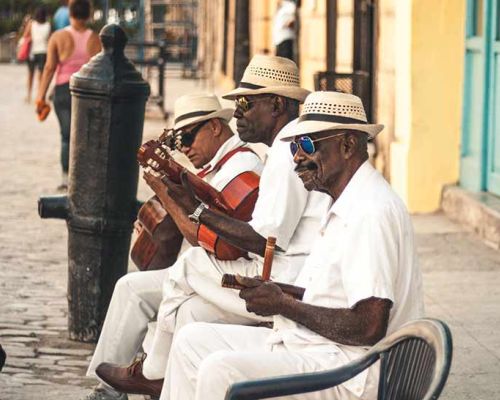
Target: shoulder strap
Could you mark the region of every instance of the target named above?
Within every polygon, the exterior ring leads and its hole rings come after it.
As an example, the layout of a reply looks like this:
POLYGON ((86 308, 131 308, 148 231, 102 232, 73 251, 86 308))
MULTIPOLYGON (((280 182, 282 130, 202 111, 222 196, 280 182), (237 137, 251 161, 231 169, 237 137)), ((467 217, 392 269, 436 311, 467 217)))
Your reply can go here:
POLYGON ((218 172, 222 167, 231 157, 237 153, 242 152, 251 152, 255 154, 253 150, 247 147, 240 146, 230 151, 223 156, 216 164, 212 169, 212 171, 218 172))
POLYGON ((227 153, 216 163, 214 167, 210 165, 209 165, 197 173, 197 177, 203 178, 207 175, 212 172, 218 172, 227 161, 234 155, 239 152, 251 152, 255 154, 255 152, 251 149, 247 147, 240 146, 232 150, 227 153))

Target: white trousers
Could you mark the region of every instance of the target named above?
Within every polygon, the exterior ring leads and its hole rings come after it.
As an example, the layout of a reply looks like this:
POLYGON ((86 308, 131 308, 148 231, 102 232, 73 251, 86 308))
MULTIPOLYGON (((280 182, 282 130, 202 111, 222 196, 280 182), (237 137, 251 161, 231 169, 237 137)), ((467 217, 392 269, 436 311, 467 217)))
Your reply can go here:
MULTIPOLYGON (((199 323, 193 323, 182 328, 175 337, 170 356, 160 400, 183 400, 187 399, 204 400, 223 400, 229 386, 236 382, 292 374, 322 371, 340 366, 344 363, 333 353, 314 351, 307 347, 302 350, 289 350, 283 345, 271 346, 265 343, 271 329, 256 327, 199 323)), ((332 389, 286 397, 288 399, 342 399, 351 400, 360 399, 342 385, 332 389)), ((366 382, 369 393, 365 390, 362 399, 376 399, 376 376, 366 382)))
POLYGON ((148 323, 155 318, 162 299, 162 282, 168 270, 132 272, 124 276, 117 281, 95 351, 86 375, 94 376, 96 367, 103 362, 109 362, 124 365, 130 364, 135 358, 140 348, 147 330, 148 323))
MULTIPOLYGON (((190 322, 198 321, 245 325, 252 325, 262 321, 272 321, 271 317, 261 317, 247 311, 245 302, 239 296, 239 291, 221 287, 222 275, 226 273, 243 275, 252 277, 262 273, 262 258, 247 260, 242 258, 231 261, 220 261, 200 247, 193 247, 185 252, 168 271, 163 283, 163 298, 159 308, 157 327, 152 345, 150 361, 144 365, 144 375, 150 379, 158 379, 164 376, 173 337, 180 328, 190 322), (178 317, 182 309, 183 318, 178 317), (161 370, 161 376, 157 375, 161 370)), ((272 276, 277 280, 284 282, 290 282, 294 281, 304 261, 305 256, 275 256, 273 263, 272 276)))
MULTIPOLYGON (((240 324, 249 325, 265 319, 246 312, 245 303, 238 296, 238 291, 220 287, 222 273, 237 273, 249 276, 261 274, 262 264, 259 260, 220 261, 209 255, 203 249, 196 247, 185 251, 173 266, 165 270, 130 273, 121 278, 116 284, 100 337, 86 375, 95 376, 95 368, 104 361, 124 365, 131 364, 140 348, 146 334, 148 323, 158 315, 158 322, 149 352, 144 364, 143 373, 148 379, 158 379, 164 376, 172 340, 177 330, 188 323, 197 321, 240 324)), ((279 272, 283 282, 293 281, 304 259, 301 255, 294 257, 276 257, 273 270, 279 272), (288 278, 286 270, 293 266, 288 278)))
MULTIPOLYGON (((173 332, 175 328, 175 312, 181 304, 195 294, 200 296, 209 302, 229 313, 252 319, 254 321, 268 321, 272 319, 260 317, 255 314, 247 312, 245 302, 239 298, 239 291, 220 287, 223 274, 238 274, 251 277, 262 274, 262 258, 247 260, 243 258, 232 261, 225 261, 219 260, 198 246, 186 251, 169 270, 169 275, 164 279, 163 296, 158 315, 158 325, 163 331, 173 332)), ((295 281, 306 256, 285 256, 275 255, 273 264, 271 277, 277 281, 288 283, 295 281)))

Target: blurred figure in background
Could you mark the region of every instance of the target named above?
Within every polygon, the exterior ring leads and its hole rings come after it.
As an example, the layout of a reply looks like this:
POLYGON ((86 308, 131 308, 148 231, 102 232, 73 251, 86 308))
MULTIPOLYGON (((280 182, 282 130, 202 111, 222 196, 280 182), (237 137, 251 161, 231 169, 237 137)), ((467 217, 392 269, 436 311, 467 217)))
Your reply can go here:
POLYGON ((275 47, 275 55, 293 60, 294 58, 294 44, 296 37, 296 4, 294 0, 282 0, 273 19, 273 29, 272 33, 273 39, 273 43, 275 47))
POLYGON ((67 180, 69 157, 70 124, 71 118, 71 97, 69 89, 69 83, 71 75, 79 70, 89 59, 100 51, 100 43, 98 35, 85 26, 91 15, 91 5, 89 0, 72 0, 69 5, 70 19, 70 26, 55 32, 49 39, 47 59, 37 97, 37 111, 46 104, 47 89, 55 73, 56 75, 54 102, 55 111, 60 124, 61 134, 61 152, 62 182, 58 189, 63 190, 67 189, 67 180))
POLYGON ((60 5, 56 11, 53 17, 53 27, 54 31, 56 31, 65 28, 65 27, 70 25, 70 18, 69 13, 68 0, 61 0, 60 5))
POLYGON ((34 18, 29 20, 26 24, 23 35, 24 40, 31 40, 31 46, 28 61, 28 71, 27 92, 26 101, 31 103, 31 96, 35 71, 39 70, 39 77, 38 81, 40 84, 43 69, 45 65, 47 53, 47 47, 51 29, 50 24, 47 20, 47 9, 43 6, 39 6, 34 13, 34 18))

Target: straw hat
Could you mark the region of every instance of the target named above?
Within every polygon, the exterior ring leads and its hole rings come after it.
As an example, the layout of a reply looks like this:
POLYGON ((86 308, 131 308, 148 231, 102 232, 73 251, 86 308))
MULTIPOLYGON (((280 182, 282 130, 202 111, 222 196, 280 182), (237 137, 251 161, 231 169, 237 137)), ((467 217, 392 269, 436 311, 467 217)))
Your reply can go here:
POLYGON ((244 74, 238 87, 230 92, 221 97, 232 100, 239 96, 265 94, 274 94, 293 99, 303 102, 305 98, 310 92, 307 90, 299 87, 299 74, 297 66, 293 61, 282 57, 262 55, 255 55, 246 68, 244 74))
POLYGON ((354 95, 337 92, 321 91, 310 93, 306 99, 296 125, 282 134, 280 134, 280 139, 284 141, 291 141, 295 136, 332 130, 341 129, 346 129, 355 130, 367 133, 371 140, 382 130, 384 126, 380 124, 368 124, 364 108, 361 99, 354 95))
POLYGON ((180 97, 175 101, 174 108, 174 130, 176 130, 194 123, 200 122, 215 118, 220 118, 228 122, 231 120, 234 110, 230 108, 225 108, 223 109, 218 99, 215 95, 203 94, 199 94, 195 95, 187 95, 180 97))

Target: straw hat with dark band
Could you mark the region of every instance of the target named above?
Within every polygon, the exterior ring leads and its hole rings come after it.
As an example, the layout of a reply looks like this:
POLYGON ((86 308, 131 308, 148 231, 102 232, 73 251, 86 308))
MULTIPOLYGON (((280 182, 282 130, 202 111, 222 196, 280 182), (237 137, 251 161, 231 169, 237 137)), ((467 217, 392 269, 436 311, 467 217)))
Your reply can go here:
POLYGON ((225 108, 223 109, 218 99, 215 95, 202 94, 200 95, 187 95, 180 97, 175 101, 174 110, 174 130, 176 130, 189 125, 215 118, 220 118, 228 122, 231 120, 234 110, 230 108, 225 108))
POLYGON ((364 132, 372 139, 382 130, 384 126, 380 124, 368 124, 364 108, 361 99, 354 95, 337 92, 319 91, 310 94, 305 101, 297 123, 290 129, 285 132, 280 133, 280 139, 284 141, 290 141, 296 136, 314 133, 319 133, 334 130, 346 129, 364 132))
POLYGON ((261 55, 255 55, 251 60, 245 71, 241 81, 238 87, 230 92, 221 97, 232 100, 239 96, 266 94, 274 94, 303 102, 305 98, 310 92, 307 90, 299 87, 299 74, 297 66, 293 61, 282 57, 261 55))

